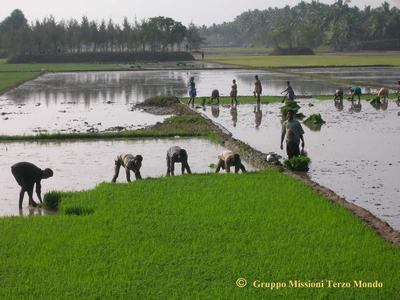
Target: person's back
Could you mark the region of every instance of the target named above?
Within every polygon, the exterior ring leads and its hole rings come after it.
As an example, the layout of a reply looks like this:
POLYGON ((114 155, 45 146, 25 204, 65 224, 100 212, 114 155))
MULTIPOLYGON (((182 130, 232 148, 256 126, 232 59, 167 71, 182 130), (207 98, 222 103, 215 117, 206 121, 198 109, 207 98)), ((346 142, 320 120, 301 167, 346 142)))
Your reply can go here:
POLYGON ((40 168, 33 164, 28 162, 20 162, 11 166, 11 170, 17 182, 20 186, 30 184, 32 185, 36 183, 41 181, 43 172, 40 168))

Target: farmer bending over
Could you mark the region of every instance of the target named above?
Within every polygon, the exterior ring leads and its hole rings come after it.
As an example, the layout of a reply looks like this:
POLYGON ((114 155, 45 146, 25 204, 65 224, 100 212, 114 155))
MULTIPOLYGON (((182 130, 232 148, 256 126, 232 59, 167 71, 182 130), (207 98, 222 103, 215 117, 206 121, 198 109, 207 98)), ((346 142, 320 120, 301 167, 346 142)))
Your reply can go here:
POLYGON ((118 156, 117 156, 115 160, 115 168, 114 175, 111 181, 115 183, 117 178, 118 178, 119 172, 121 166, 126 169, 125 170, 126 174, 126 178, 128 182, 131 182, 130 175, 130 171, 134 172, 136 180, 142 179, 140 172, 140 169, 142 165, 143 157, 140 155, 133 156, 132 154, 122 154, 118 156))
POLYGON ((378 93, 379 98, 383 98, 383 101, 386 102, 387 98, 388 100, 389 94, 389 90, 388 88, 384 88, 384 87, 380 89, 378 93))
POLYGON ((361 88, 359 87, 350 87, 349 89, 351 97, 351 101, 353 101, 355 96, 358 96, 358 101, 360 102, 361 97, 362 93, 361 88))
POLYGON ((215 88, 212 92, 210 100, 210 103, 213 104, 215 99, 217 102, 218 105, 219 103, 219 91, 216 89, 215 88))
POLYGON ((20 162, 15 164, 11 167, 11 171, 17 182, 21 186, 19 201, 19 209, 22 209, 22 204, 25 192, 27 192, 29 197, 29 205, 36 206, 38 205, 33 199, 33 188, 36 183, 36 193, 39 200, 42 204, 41 189, 41 180, 46 179, 53 176, 53 171, 47 167, 44 171, 33 164, 28 162, 20 162))
POLYGON ((245 166, 241 163, 241 159, 239 154, 234 154, 232 151, 228 150, 224 150, 218 157, 219 161, 216 169, 216 173, 219 173, 220 169, 226 170, 227 173, 230 173, 230 169, 233 165, 235 168, 235 173, 238 173, 240 169, 242 172, 246 172, 245 166))
POLYGON ((301 139, 302 143, 302 149, 305 145, 303 136, 304 132, 302 126, 298 121, 294 119, 294 114, 295 114, 293 110, 289 110, 287 114, 287 120, 282 124, 281 144, 280 146, 283 151, 283 142, 286 135, 286 151, 289 159, 295 156, 300 156, 300 149, 299 147, 301 139))
POLYGON ((334 96, 334 101, 343 101, 344 93, 343 89, 337 89, 334 96))
POLYGON ((170 148, 167 152, 166 160, 167 162, 167 176, 171 176, 170 175, 174 176, 174 167, 175 163, 181 163, 181 168, 182 174, 184 174, 186 169, 188 174, 191 174, 191 170, 188 163, 188 156, 186 150, 183 149, 177 146, 175 146, 170 148))

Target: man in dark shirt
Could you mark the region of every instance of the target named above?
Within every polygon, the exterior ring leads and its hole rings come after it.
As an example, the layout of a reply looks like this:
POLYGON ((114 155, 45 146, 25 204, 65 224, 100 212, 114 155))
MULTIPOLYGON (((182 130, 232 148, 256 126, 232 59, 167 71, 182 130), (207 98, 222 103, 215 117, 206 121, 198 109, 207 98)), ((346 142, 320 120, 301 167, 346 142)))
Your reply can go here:
POLYGON ((25 192, 27 192, 29 197, 29 205, 36 206, 38 205, 33 199, 33 188, 36 183, 36 192, 37 196, 42 204, 41 189, 41 180, 46 179, 53 176, 53 170, 46 168, 44 171, 33 164, 28 162, 20 162, 15 164, 11 167, 11 171, 17 182, 21 187, 20 195, 19 200, 19 209, 22 209, 22 204, 25 192))
POLYGON ((170 148, 167 152, 166 160, 167 162, 167 176, 171 175, 174 176, 174 164, 177 163, 181 163, 181 166, 182 174, 184 174, 186 169, 188 174, 191 174, 191 170, 188 164, 188 156, 186 150, 182 149, 177 146, 175 146, 170 148))

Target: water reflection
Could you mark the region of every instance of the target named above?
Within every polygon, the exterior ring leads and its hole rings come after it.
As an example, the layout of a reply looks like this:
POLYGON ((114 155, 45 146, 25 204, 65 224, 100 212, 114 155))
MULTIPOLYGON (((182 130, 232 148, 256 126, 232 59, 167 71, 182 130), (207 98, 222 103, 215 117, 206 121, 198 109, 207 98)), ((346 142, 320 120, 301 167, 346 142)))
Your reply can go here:
POLYGON ((230 113, 232 117, 233 128, 234 127, 236 127, 238 117, 237 106, 231 106, 230 113))
POLYGON ((211 109, 212 115, 214 118, 218 118, 220 114, 220 109, 219 105, 211 105, 211 109))
POLYGON ((258 129, 259 129, 260 126, 262 121, 262 111, 260 105, 261 104, 257 104, 254 108, 255 122, 255 128, 258 129))
POLYGON ((343 111, 344 108, 343 101, 342 99, 337 99, 339 100, 334 100, 334 106, 336 107, 337 111, 343 111))
POLYGON ((357 113, 361 112, 362 109, 362 105, 360 100, 357 101, 359 102, 355 101, 351 101, 351 105, 349 109, 349 112, 357 113))

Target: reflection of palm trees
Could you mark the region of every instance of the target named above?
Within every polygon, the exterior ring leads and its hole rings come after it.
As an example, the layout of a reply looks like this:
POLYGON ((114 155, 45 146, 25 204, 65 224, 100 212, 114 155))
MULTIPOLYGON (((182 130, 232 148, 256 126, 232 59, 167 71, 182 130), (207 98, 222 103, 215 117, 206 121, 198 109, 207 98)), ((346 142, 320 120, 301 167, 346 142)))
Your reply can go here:
POLYGON ((237 108, 236 106, 232 106, 230 112, 230 113, 232 117, 233 127, 236 127, 238 114, 237 112, 237 108))
POLYGON ((211 105, 211 109, 212 115, 214 118, 218 118, 220 113, 220 110, 219 105, 211 105))
POLYGON ((260 126, 262 121, 262 112, 260 107, 260 103, 259 105, 258 103, 256 107, 254 107, 255 121, 255 128, 258 129, 259 129, 260 126))

